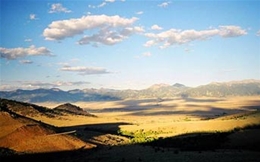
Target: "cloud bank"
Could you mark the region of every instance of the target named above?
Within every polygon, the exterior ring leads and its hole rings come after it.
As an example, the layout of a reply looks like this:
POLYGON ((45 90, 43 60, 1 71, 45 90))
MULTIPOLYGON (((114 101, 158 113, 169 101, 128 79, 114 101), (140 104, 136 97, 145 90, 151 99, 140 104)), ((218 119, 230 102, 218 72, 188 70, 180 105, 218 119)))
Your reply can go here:
POLYGON ((205 40, 215 36, 219 36, 224 38, 241 36, 247 34, 246 30, 245 30, 238 26, 218 26, 220 27, 216 29, 200 30, 201 31, 190 29, 192 30, 184 30, 172 29, 158 33, 159 34, 150 33, 146 33, 145 36, 151 39, 144 44, 144 46, 149 47, 154 46, 158 44, 163 44, 159 47, 162 48, 166 48, 173 45, 180 44, 188 43, 192 41, 201 40, 205 40))
POLYGON ((105 69, 106 68, 98 67, 89 67, 79 66, 73 67, 69 66, 65 66, 60 69, 61 71, 76 72, 81 75, 89 75, 104 74, 111 73, 105 69))
POLYGON ((38 56, 43 55, 48 56, 52 56, 51 51, 45 47, 38 47, 38 48, 33 45, 27 48, 17 47, 19 48, 4 48, 0 47, 0 57, 3 58, 10 60, 12 60, 23 57, 30 56, 38 56))
POLYGON ((50 82, 32 81, 16 81, 12 82, 8 82, 7 84, 1 84, 0 86, 0 90, 3 91, 7 91, 19 89, 30 89, 47 88, 54 88, 76 86, 80 86, 90 84, 90 82, 81 81, 71 82, 58 81, 54 82, 50 82))

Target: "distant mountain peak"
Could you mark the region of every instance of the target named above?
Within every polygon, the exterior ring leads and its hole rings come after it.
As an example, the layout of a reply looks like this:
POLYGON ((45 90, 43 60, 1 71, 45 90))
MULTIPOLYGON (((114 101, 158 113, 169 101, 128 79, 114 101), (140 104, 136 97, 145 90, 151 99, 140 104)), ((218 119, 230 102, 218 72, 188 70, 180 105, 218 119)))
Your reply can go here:
POLYGON ((176 83, 172 86, 175 87, 180 88, 183 87, 187 87, 185 85, 178 83, 176 83))
POLYGON ((63 90, 60 90, 62 89, 57 88, 53 88, 50 90, 58 92, 63 90))
POLYGON ((149 87, 149 89, 158 89, 164 87, 169 87, 170 85, 169 84, 159 83, 160 84, 155 84, 149 87))

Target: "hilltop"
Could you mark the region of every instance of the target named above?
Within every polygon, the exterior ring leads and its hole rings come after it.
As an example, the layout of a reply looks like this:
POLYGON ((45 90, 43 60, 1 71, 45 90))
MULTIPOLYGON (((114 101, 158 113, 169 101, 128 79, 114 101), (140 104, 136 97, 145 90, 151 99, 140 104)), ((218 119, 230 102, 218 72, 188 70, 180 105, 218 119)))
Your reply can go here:
POLYGON ((95 117, 93 116, 96 116, 89 113, 81 108, 75 105, 69 103, 65 103, 65 104, 60 105, 54 108, 53 110, 64 112, 76 115, 80 115, 91 116, 95 117))

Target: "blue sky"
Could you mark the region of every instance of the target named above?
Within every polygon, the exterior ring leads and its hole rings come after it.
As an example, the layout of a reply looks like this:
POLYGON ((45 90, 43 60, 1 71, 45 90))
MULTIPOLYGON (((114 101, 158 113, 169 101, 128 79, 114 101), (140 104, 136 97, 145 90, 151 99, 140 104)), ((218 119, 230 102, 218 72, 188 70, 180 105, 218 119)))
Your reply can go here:
POLYGON ((142 89, 158 83, 173 84, 177 82, 193 87, 214 82, 223 82, 248 79, 260 79, 260 1, 183 1, 173 0, 165 1, 97 0, 88 1, 84 0, 64 1, 1 0, 1 14, 0 18, 1 24, 0 60, 1 80, 0 90, 5 90, 47 88, 59 88, 65 90, 91 88, 134 89, 142 89))

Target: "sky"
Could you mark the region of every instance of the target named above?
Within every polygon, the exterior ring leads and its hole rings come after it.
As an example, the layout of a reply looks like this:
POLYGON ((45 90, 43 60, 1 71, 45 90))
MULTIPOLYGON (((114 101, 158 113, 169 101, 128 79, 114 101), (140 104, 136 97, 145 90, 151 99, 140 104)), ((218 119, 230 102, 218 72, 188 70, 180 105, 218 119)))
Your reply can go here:
POLYGON ((0 31, 0 90, 8 91, 18 89, 57 88, 64 90, 92 88, 127 89, 143 89, 155 84, 163 83, 168 84, 180 83, 192 87, 217 82, 224 82, 249 79, 260 79, 260 1, 244 0, 237 1, 231 0, 208 1, 204 0, 199 1, 171 0, 167 1, 155 0, 151 1, 123 0, 18 0, 1 0, 0 31))

